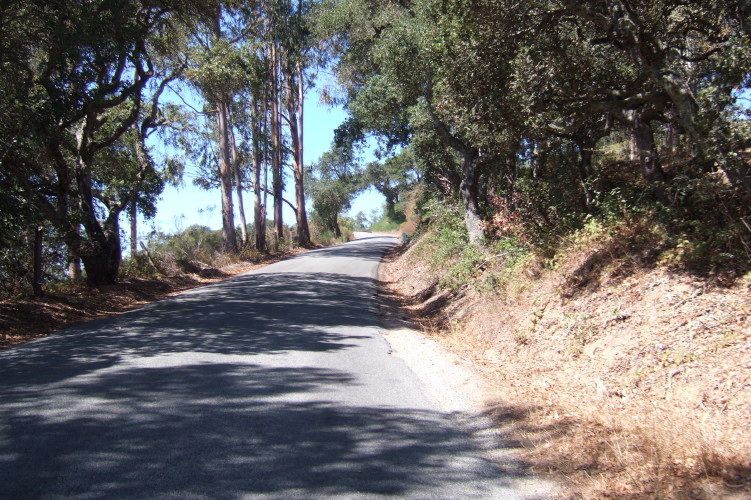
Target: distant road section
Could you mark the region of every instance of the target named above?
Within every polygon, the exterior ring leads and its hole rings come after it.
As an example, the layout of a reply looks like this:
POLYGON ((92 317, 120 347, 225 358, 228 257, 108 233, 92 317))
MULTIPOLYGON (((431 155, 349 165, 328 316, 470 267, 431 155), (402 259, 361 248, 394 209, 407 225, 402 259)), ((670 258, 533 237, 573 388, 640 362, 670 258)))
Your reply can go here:
POLYGON ((495 464, 483 458, 470 433, 457 423, 458 417, 441 412, 414 374, 391 353, 377 326, 375 274, 383 252, 398 241, 395 237, 364 236, 348 244, 315 251, 121 315, 91 323, 0 353, 0 499, 99 499, 384 498, 521 498, 495 464))

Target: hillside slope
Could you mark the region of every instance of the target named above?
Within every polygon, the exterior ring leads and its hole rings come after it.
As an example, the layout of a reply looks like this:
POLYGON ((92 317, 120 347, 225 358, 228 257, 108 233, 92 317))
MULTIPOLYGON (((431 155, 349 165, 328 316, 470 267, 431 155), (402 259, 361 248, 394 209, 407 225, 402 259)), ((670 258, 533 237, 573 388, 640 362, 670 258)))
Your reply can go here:
POLYGON ((437 286, 442 269, 432 269, 420 255, 419 243, 389 254, 382 269, 383 293, 398 297, 410 318, 446 346, 475 363, 491 381, 497 403, 488 408, 511 439, 519 442, 521 459, 535 472, 549 473, 579 490, 584 498, 751 498, 751 281, 747 277, 733 280, 721 274, 702 275, 655 265, 617 265, 602 256, 609 249, 596 245, 570 253, 552 270, 533 265, 522 266, 501 293, 481 293, 468 284, 455 293, 437 286))

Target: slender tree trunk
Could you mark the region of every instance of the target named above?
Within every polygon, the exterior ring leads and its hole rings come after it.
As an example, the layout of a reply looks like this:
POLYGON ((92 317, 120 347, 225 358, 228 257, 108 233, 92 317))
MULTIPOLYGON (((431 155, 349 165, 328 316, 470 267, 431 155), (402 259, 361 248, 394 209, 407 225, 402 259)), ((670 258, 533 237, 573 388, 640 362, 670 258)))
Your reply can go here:
POLYGON ((131 258, 135 257, 138 251, 138 247, 137 244, 138 240, 137 235, 137 204, 134 197, 130 204, 130 246, 131 258))
POLYGON ((283 186, 281 156, 281 132, 279 112, 278 83, 279 79, 278 68, 278 61, 276 48, 273 41, 270 48, 272 69, 271 73, 272 103, 272 179, 273 201, 274 223, 274 231, 273 252, 278 252, 280 240, 283 236, 282 196, 283 190, 283 186))
POLYGON ((595 196, 589 184, 589 180, 592 173, 592 154, 593 146, 589 145, 585 143, 579 142, 577 146, 579 150, 580 160, 578 163, 578 170, 580 181, 584 195, 584 206, 585 210, 589 211, 593 208, 595 201, 595 196))
MULTIPOLYGON (((305 207, 304 176, 302 133, 302 99, 296 99, 294 91, 294 75, 288 68, 285 73, 287 96, 287 104, 290 128, 290 133, 292 145, 293 167, 293 174, 295 183, 297 230, 298 244, 301 246, 310 246, 310 236, 305 207), (300 114, 299 121, 296 107, 300 108, 300 114)), ((298 92, 301 92, 303 86, 298 86, 298 92)), ((302 75, 298 74, 298 79, 302 80, 302 75)))
POLYGON ((530 162, 531 162, 532 175, 533 179, 540 179, 542 176, 542 162, 539 145, 537 141, 534 141, 533 144, 530 162))
MULTIPOLYGON (((226 253, 237 253, 237 239, 234 221, 234 213, 232 195, 232 170, 230 161, 228 121, 229 109, 229 97, 221 91, 217 97, 217 121, 219 137, 219 168, 222 204, 222 250, 226 253)), ((222 38, 221 26, 222 8, 220 3, 217 7, 213 36, 216 41, 222 38)))
POLYGON ((667 135, 667 146, 672 154, 676 154, 678 152, 679 140, 679 135, 677 126, 674 122, 670 122, 668 126, 667 135))
MULTIPOLYGON (((478 198, 478 190, 480 158, 480 152, 476 149, 470 147, 453 135, 432 108, 429 105, 428 110, 431 116, 434 128, 443 143, 462 155, 461 165, 462 175, 459 188, 464 208, 464 217, 470 243, 476 246, 481 246, 484 235, 480 216, 478 198)), ((432 88, 428 94, 428 100, 432 99, 432 88)))
POLYGON ((253 166, 254 188, 254 230, 255 248, 259 251, 264 251, 266 247, 265 234, 265 220, 261 197, 261 157, 260 138, 262 129, 261 124, 261 117, 259 111, 258 97, 254 95, 253 100, 253 166))
MULTIPOLYGON (((263 164, 264 168, 263 173, 263 202, 264 236, 266 244, 266 248, 268 248, 268 236, 266 228, 266 221, 268 217, 268 195, 269 191, 268 187, 269 175, 269 155, 268 144, 264 144, 263 164)), ((269 135, 268 125, 269 126, 267 103, 265 101, 264 106, 264 128, 266 132, 267 139, 269 135)))
POLYGON ((241 242, 243 248, 247 247, 248 243, 247 223, 245 217, 243 195, 243 189, 241 180, 239 160, 236 147, 236 141, 233 128, 230 122, 229 135, 231 144, 232 162, 235 180, 237 198, 238 200, 238 209, 241 225, 241 242))
POLYGON ((335 238, 338 238, 342 235, 341 230, 338 221, 338 214, 336 214, 335 213, 333 222, 334 228, 334 234, 335 238))
POLYGON ((219 151, 219 168, 221 189, 222 205, 222 250, 226 253, 237 253, 237 239, 234 221, 234 210, 232 196, 232 169, 230 164, 229 141, 227 118, 227 113, 228 109, 226 97, 221 96, 218 103, 218 111, 219 151))
POLYGON ((44 295, 42 287, 43 277, 43 237, 44 233, 42 227, 36 227, 34 233, 33 271, 33 280, 32 287, 34 296, 39 297, 44 295))

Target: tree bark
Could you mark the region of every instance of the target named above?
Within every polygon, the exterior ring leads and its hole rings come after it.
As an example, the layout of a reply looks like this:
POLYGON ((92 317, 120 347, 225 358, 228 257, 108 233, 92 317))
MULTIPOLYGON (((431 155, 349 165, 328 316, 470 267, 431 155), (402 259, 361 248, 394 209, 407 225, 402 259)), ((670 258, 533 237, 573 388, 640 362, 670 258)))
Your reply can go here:
POLYGON ((253 165, 254 189, 254 223, 255 249, 263 252, 266 248, 265 233, 265 220, 261 196, 261 163, 261 149, 259 144, 262 131, 261 122, 261 114, 259 110, 259 98, 256 94, 253 98, 253 165))
POLYGON ((469 237, 470 243, 476 246, 480 246, 484 235, 482 228, 478 200, 478 186, 480 158, 476 151, 473 151, 468 148, 462 155, 462 177, 460 188, 464 209, 464 218, 469 237))
POLYGON ((654 190, 656 196, 659 202, 666 206, 670 204, 670 199, 666 188, 667 178, 663 170, 655 147, 653 131, 649 123, 645 122, 637 117, 635 117, 631 130, 635 139, 642 175, 654 190))
POLYGON ((629 132, 629 157, 631 161, 635 161, 639 160, 639 155, 636 138, 632 128, 629 132))
POLYGON ((673 122, 670 122, 668 126, 667 133, 667 146, 671 153, 675 155, 678 151, 679 143, 679 134, 677 125, 673 122))
POLYGON ((119 214, 123 207, 109 207, 109 213, 103 227, 97 219, 93 199, 91 172, 92 152, 90 147, 91 129, 88 122, 79 130, 76 137, 78 156, 76 162, 75 176, 77 191, 78 208, 81 215, 86 237, 79 246, 80 257, 86 272, 87 283, 92 286, 112 284, 117 280, 120 265, 122 258, 119 234, 119 214))
POLYGON ((137 204, 135 198, 131 201, 130 208, 130 244, 131 258, 135 257, 138 251, 138 247, 137 245, 138 241, 137 234, 137 204))
POLYGON ((43 237, 44 233, 42 228, 36 227, 34 234, 33 282, 32 285, 34 296, 39 297, 44 295, 42 287, 43 277, 43 237))
POLYGON ((272 132, 272 189, 273 193, 274 233, 274 240, 272 244, 272 249, 274 253, 278 252, 280 240, 283 236, 283 224, 282 201, 283 186, 281 156, 281 130, 279 116, 278 79, 279 77, 277 51, 273 41, 270 48, 272 69, 271 73, 272 105, 272 116, 271 120, 272 132))
MULTIPOLYGON (((232 170, 230 162, 228 122, 229 108, 229 99, 225 92, 220 92, 217 96, 217 122, 219 137, 219 168, 222 205, 222 250, 226 253, 237 253, 237 239, 234 221, 234 215, 232 195, 232 170)), ((218 3, 214 27, 214 40, 222 39, 221 25, 222 11, 221 3, 218 3)))
POLYGON ((233 128, 230 122, 229 133, 231 144, 232 162, 236 188, 236 193, 238 201, 238 209, 241 225, 241 242, 244 249, 248 244, 247 224, 244 211, 243 190, 241 179, 239 160, 236 147, 236 141, 233 128))
MULTIPOLYGON (((293 172, 295 187, 295 193, 298 245, 305 247, 310 245, 310 234, 305 207, 304 173, 303 154, 303 116, 302 99, 301 95, 295 96, 294 87, 294 73, 286 67, 285 72, 287 99, 287 105, 291 140, 292 144, 293 172), (299 120, 296 108, 300 108, 299 120)), ((297 92, 302 92, 302 74, 297 74, 300 81, 297 92)))
POLYGON ((340 226, 338 222, 338 214, 335 214, 334 216, 333 225, 335 239, 341 237, 341 231, 340 226))
POLYGON ((76 224, 73 227, 72 232, 79 236, 68 245, 68 271, 70 279, 74 281, 79 281, 83 279, 83 275, 81 266, 80 253, 79 249, 80 245, 80 225, 76 224))
POLYGON ((113 220, 108 223, 114 227, 97 235, 88 234, 89 239, 83 242, 81 258, 86 274, 87 285, 95 286, 108 285, 116 282, 122 258, 117 217, 107 217, 113 220))
POLYGON ((481 246, 484 236, 479 208, 478 195, 479 166, 481 162, 479 150, 468 146, 451 134, 446 126, 440 119, 429 104, 428 109, 434 128, 442 141, 446 146, 450 147, 462 155, 461 164, 462 177, 460 184, 460 192, 463 204, 465 225, 467 229, 470 243, 476 246, 481 246))
POLYGON ((595 145, 583 142, 577 142, 576 145, 579 150, 580 160, 578 163, 578 171, 581 185, 583 190, 584 198, 584 207, 586 211, 591 211, 595 203, 595 197, 594 193, 589 185, 589 179, 592 174, 592 151, 595 145))

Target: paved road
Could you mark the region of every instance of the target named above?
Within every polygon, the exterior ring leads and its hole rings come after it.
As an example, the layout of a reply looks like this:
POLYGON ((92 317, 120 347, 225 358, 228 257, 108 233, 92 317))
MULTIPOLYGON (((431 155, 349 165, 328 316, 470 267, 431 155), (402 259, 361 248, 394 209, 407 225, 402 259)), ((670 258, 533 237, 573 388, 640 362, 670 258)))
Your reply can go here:
POLYGON ((378 332, 374 277, 382 252, 397 240, 372 236, 338 247, 315 251, 109 319, 94 322, 0 353, 0 498, 156 499, 253 498, 519 498, 510 488, 512 480, 483 458, 455 418, 439 411, 410 370, 394 355, 378 332))

